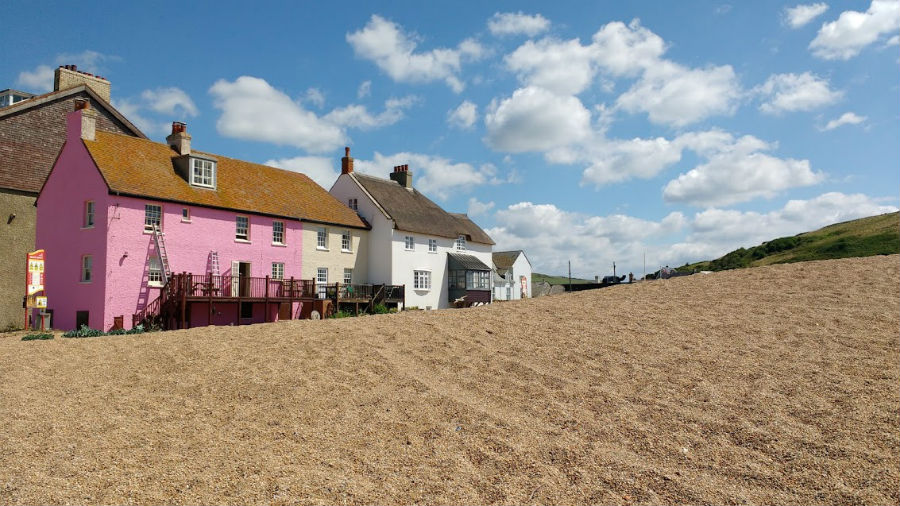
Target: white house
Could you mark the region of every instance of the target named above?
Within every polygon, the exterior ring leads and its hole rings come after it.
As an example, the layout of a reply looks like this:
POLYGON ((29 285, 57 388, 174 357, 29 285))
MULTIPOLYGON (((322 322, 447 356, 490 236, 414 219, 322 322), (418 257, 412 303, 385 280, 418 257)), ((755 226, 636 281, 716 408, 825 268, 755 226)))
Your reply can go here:
POLYGON ((494 252, 492 256, 495 268, 494 285, 494 300, 515 300, 532 297, 532 267, 524 252, 520 250, 501 252, 494 252))
POLYGON ((330 190, 332 195, 356 211, 371 227, 368 236, 368 281, 375 284, 406 285, 406 306, 427 309, 445 308, 460 299, 466 304, 489 303, 491 299, 491 269, 493 240, 464 214, 448 213, 414 188, 412 184, 413 175, 405 164, 395 167, 388 180, 353 172, 353 160, 346 148, 346 155, 342 160, 342 172, 330 190))

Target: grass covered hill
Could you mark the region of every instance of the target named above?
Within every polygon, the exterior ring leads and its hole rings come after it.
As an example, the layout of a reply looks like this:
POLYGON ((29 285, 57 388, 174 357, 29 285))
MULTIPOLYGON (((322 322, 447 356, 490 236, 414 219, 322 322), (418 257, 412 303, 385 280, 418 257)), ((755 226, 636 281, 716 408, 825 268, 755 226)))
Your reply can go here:
MULTIPOLYGON (((546 282, 552 285, 565 285, 569 283, 569 278, 566 276, 556 276, 538 273, 532 273, 532 284, 546 282)), ((593 283, 593 280, 582 279, 573 277, 570 282, 574 284, 593 283)))
POLYGON ((893 254, 900 253, 900 213, 889 213, 835 224, 817 230, 788 237, 781 237, 750 248, 740 248, 729 253, 718 259, 690 264, 676 269, 680 271, 704 270, 715 271, 739 268, 806 261, 893 254))

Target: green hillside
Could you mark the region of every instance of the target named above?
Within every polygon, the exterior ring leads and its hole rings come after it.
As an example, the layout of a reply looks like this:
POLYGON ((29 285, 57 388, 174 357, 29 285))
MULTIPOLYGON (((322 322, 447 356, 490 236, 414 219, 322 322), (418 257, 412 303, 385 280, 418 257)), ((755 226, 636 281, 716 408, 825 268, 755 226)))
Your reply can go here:
POLYGON ((713 271, 773 264, 816 260, 879 255, 900 253, 900 213, 890 213, 831 225, 815 231, 799 234, 795 236, 778 238, 750 248, 740 248, 725 255, 718 259, 691 264, 678 268, 679 271, 708 270, 713 271))
MULTIPOLYGON (((538 273, 532 273, 532 284, 543 282, 547 282, 552 285, 564 285, 569 283, 569 278, 566 276, 555 276, 538 273)), ((589 283, 593 283, 593 280, 586 280, 573 277, 570 281, 574 284, 589 283)))

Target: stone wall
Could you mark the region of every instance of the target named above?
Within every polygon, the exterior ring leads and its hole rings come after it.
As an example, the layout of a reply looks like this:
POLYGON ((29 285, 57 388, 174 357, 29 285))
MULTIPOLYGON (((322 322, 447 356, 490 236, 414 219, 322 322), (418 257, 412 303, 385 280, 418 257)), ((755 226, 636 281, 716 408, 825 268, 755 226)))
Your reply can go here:
POLYGON ((22 307, 22 298, 25 292, 26 254, 34 250, 36 210, 34 205, 36 198, 35 194, 12 190, 0 189, 0 332, 24 327, 24 311, 22 307))

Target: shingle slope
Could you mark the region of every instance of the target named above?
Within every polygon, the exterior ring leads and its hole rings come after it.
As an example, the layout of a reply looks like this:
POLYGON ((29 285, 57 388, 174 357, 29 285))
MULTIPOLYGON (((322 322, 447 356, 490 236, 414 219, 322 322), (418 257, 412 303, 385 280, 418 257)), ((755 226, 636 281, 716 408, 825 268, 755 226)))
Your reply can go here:
POLYGON ((219 208, 299 219, 360 228, 368 228, 356 213, 338 201, 306 175, 199 151, 193 152, 217 159, 217 190, 193 187, 175 171, 173 160, 179 155, 166 145, 138 138, 98 131, 94 141, 83 141, 111 190, 125 194, 219 208))

